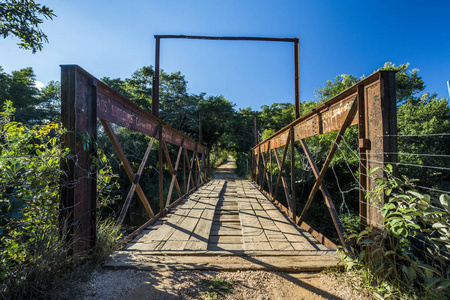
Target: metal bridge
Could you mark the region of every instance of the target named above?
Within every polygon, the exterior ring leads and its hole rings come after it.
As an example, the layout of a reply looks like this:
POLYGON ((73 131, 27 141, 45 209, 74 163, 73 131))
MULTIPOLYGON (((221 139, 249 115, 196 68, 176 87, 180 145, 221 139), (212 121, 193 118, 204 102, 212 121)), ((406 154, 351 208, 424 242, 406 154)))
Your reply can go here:
MULTIPOLYGON (((107 266, 147 269, 264 269, 277 270, 318 270, 337 263, 339 259, 333 254, 338 246, 304 222, 304 218, 319 189, 329 210, 323 215, 332 219, 344 250, 350 251, 345 238, 344 231, 324 180, 325 174, 347 128, 353 125, 358 125, 360 206, 361 226, 381 224, 380 203, 371 202, 364 197, 375 187, 374 177, 382 175, 381 170, 369 177, 368 170, 397 161, 396 152, 396 118, 395 73, 390 71, 376 72, 345 91, 302 116, 296 116, 296 120, 265 140, 258 143, 252 150, 252 182, 222 175, 220 179, 211 179, 209 150, 205 147, 167 125, 153 114, 147 112, 76 65, 63 65, 62 70, 62 122, 67 131, 62 138, 63 149, 68 147, 73 155, 60 165, 72 184, 64 185, 61 190, 61 219, 70 224, 70 235, 74 253, 89 251, 96 243, 96 192, 95 147, 84 147, 85 133, 89 133, 92 145, 96 145, 98 119, 102 125, 121 161, 131 183, 131 187, 118 221, 123 221, 133 195, 137 193, 148 215, 148 221, 121 242, 126 247, 115 254, 107 266), (115 133, 118 125, 151 137, 139 169, 133 170, 115 133), (301 145, 317 180, 307 198, 296 200, 295 161, 295 145, 301 145), (158 168, 158 193, 159 211, 155 213, 139 183, 148 157, 152 154, 153 148, 157 148, 158 168), (333 131, 339 131, 323 166, 317 166, 304 139, 333 131), (164 183, 163 171, 165 167, 170 171, 171 181, 164 183), (296 201, 305 201, 304 209, 298 215, 296 201), (167 145, 177 149, 175 157, 171 158, 167 145), (278 170, 274 179, 273 157, 278 170), (177 193, 178 199, 172 200, 172 193, 177 193)), ((296 113, 300 104, 296 100, 296 113)))

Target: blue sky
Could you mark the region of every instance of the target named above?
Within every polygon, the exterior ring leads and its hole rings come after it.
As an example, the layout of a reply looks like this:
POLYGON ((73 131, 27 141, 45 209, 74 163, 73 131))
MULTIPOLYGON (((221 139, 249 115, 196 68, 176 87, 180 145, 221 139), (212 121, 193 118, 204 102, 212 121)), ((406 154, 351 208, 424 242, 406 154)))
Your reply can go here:
MULTIPOLYGON (((234 0, 148 1, 82 0, 75 1, 43 0, 38 2, 51 7, 57 16, 53 21, 45 22, 41 27, 48 36, 49 44, 44 44, 44 50, 33 55, 28 51, 19 49, 14 38, 0 39, 0 65, 8 72, 29 66, 33 67, 38 80, 46 84, 51 80, 60 80, 60 64, 78 64, 96 77, 127 78, 141 66, 154 64, 155 34, 171 34, 233 36, 300 37, 300 61, 301 101, 314 100, 314 90, 340 74, 368 75, 388 61, 398 64, 409 62, 412 68, 418 68, 429 92, 436 92, 439 96, 448 98, 447 83, 450 78, 450 1, 384 1, 322 1, 302 0, 294 1, 234 0)), ((175 40, 162 40, 161 45, 161 67, 167 72, 180 71, 186 77, 190 93, 204 92, 210 95, 223 95, 239 107, 251 107, 256 110, 262 105, 277 102, 294 102, 294 88, 293 45, 288 43, 175 40)))

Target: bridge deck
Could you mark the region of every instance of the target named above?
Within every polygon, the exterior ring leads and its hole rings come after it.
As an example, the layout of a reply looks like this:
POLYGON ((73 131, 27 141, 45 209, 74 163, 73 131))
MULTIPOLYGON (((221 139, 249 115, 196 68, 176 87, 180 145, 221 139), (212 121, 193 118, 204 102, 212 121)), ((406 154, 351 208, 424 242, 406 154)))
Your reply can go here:
POLYGON ((225 179, 223 180, 212 180, 186 199, 159 224, 152 225, 122 251, 115 253, 110 261, 104 266, 158 270, 163 269, 255 269, 288 270, 318 270, 336 264, 339 260, 334 253, 318 242, 308 233, 293 224, 261 193, 250 182, 243 180, 225 179))

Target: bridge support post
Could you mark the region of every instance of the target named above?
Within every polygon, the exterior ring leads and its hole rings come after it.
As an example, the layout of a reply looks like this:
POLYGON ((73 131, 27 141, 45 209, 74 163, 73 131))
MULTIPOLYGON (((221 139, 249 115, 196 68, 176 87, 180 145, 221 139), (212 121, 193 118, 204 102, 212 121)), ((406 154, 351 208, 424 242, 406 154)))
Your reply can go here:
POLYGON ((94 247, 96 240, 96 221, 97 169, 91 169, 96 151, 93 144, 97 139, 97 83, 95 79, 79 75, 82 69, 74 65, 63 65, 61 76, 61 120, 63 128, 67 130, 61 137, 62 149, 70 149, 70 154, 67 159, 61 161, 61 169, 66 175, 61 176, 60 201, 60 222, 62 234, 68 234, 68 242, 72 247, 72 253, 77 254, 87 252, 94 247))
POLYGON ((376 228, 383 228, 382 213, 379 211, 384 203, 385 196, 381 196, 382 201, 376 200, 379 198, 375 193, 375 189, 377 185, 375 178, 383 176, 383 169, 379 170, 369 176, 368 173, 372 170, 378 167, 383 167, 388 164, 392 164, 395 171, 397 160, 397 126, 395 72, 391 71, 380 71, 375 82, 357 86, 358 103, 359 146, 360 162, 360 193, 359 197, 360 209, 360 220, 361 228, 371 225, 376 228), (372 193, 371 197, 366 198, 366 192, 372 193))

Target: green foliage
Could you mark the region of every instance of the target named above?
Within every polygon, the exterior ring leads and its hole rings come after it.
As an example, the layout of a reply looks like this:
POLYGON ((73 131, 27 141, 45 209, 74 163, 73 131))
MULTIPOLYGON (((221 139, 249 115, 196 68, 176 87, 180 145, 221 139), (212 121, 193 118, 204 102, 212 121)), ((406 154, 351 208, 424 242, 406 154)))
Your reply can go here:
POLYGON ((344 91, 355 84, 358 80, 356 76, 351 75, 344 74, 336 76, 334 81, 327 80, 325 87, 321 87, 315 90, 316 96, 320 102, 324 102, 330 99, 344 91))
POLYGON ((229 293, 230 293, 233 287, 233 283, 227 281, 223 279, 218 278, 215 278, 211 279, 204 279, 199 282, 206 287, 206 292, 204 293, 207 299, 216 300, 222 299, 229 293))
POLYGON ((450 109, 448 105, 448 100, 444 98, 438 98, 434 95, 424 94, 420 98, 408 100, 398 108, 398 129, 400 136, 398 139, 398 146, 399 152, 404 153, 398 157, 401 164, 432 166, 434 168, 422 168, 400 165, 400 172, 411 178, 416 178, 420 180, 422 186, 431 187, 443 190, 450 190, 450 172, 444 169, 440 170, 439 167, 446 168, 450 167, 448 159, 444 155, 450 155, 450 136, 438 134, 445 133, 450 133, 450 109), (431 155, 422 155, 424 154, 433 154, 431 155))
POLYGON ((32 68, 25 68, 18 71, 13 71, 10 75, 4 72, 0 66, 0 106, 3 106, 6 100, 11 100, 16 108, 14 116, 15 121, 22 123, 29 126, 59 121, 60 107, 60 86, 59 82, 52 81, 40 91, 36 86, 35 75, 32 68))
POLYGON ((293 121, 295 117, 294 110, 294 105, 290 103, 275 103, 270 106, 266 105, 261 105, 261 111, 258 116, 259 127, 264 129, 262 138, 270 136, 268 133, 264 133, 267 129, 274 133, 287 125, 293 121))
MULTIPOLYGON (((10 101, 6 101, 4 111, 0 113, 0 179, 0 288, 2 296, 9 298, 42 298, 54 292, 63 277, 72 268, 72 261, 68 254, 69 246, 66 242, 66 231, 59 226, 59 191, 65 175, 60 169, 60 160, 67 157, 68 151, 60 148, 60 137, 63 132, 58 124, 36 125, 32 127, 27 127, 20 123, 11 121, 14 110, 10 101)), ((100 152, 96 161, 99 171, 98 182, 99 208, 108 205, 114 200, 110 197, 114 177, 104 155, 100 152)), ((105 224, 110 233, 104 234, 104 223, 99 221, 99 242, 97 253, 103 252, 116 241, 117 228, 113 228, 107 221, 105 224)))
POLYGON ((25 1, 15 0, 2 0, 0 3, 0 34, 5 38, 10 35, 20 38, 19 47, 27 50, 31 50, 34 53, 42 50, 43 43, 48 41, 47 37, 38 26, 44 22, 42 18, 51 19, 56 16, 50 8, 41 5, 32 0, 25 1))
POLYGON ((400 179, 393 176, 392 166, 388 165, 385 171, 386 176, 377 179, 377 189, 367 196, 374 201, 381 201, 380 196, 388 199, 381 210, 383 217, 383 229, 375 228, 371 226, 360 232, 348 236, 357 246, 355 250, 356 257, 344 256, 347 269, 358 268, 365 271, 363 274, 367 284, 384 298, 415 297, 422 299, 447 299, 450 295, 450 225, 449 196, 445 194, 434 200, 430 195, 419 193, 414 188, 414 182, 404 177, 400 179))
POLYGON ((396 96, 398 104, 403 104, 407 101, 416 98, 416 94, 421 92, 426 88, 422 79, 418 74, 419 70, 417 69, 408 70, 410 64, 408 63, 396 66, 390 62, 386 62, 383 67, 382 67, 377 70, 397 71, 396 76, 396 96))
POLYGON ((117 224, 116 220, 111 217, 108 217, 104 219, 98 219, 96 223, 97 225, 97 238, 95 246, 93 253, 95 259, 101 261, 105 260, 115 249, 115 247, 122 236, 121 232, 121 226, 117 224))

